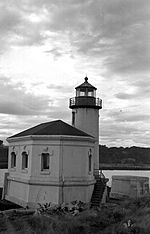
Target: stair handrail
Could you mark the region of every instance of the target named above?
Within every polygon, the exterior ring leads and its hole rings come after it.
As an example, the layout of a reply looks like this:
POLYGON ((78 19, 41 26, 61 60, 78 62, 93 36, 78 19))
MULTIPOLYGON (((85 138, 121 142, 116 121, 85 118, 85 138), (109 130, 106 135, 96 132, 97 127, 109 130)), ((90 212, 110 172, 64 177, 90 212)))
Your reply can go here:
POLYGON ((102 171, 103 170, 95 169, 94 172, 94 176, 98 177, 102 179, 104 178, 105 180, 105 177, 102 171))

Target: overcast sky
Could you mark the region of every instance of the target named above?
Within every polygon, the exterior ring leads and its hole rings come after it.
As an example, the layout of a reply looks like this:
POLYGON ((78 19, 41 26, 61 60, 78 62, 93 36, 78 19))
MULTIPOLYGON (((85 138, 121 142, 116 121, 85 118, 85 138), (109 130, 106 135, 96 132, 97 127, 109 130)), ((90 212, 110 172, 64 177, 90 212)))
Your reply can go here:
POLYGON ((139 146, 150 147, 150 0, 39 0, 4 0, 0 2, 0 139, 4 140, 10 136, 40 123, 60 119, 71 124, 71 111, 68 106, 69 98, 74 96, 75 92, 74 88, 84 82, 84 77, 87 75, 91 84, 97 87, 97 96, 103 100, 103 108, 100 112, 100 144, 104 144, 108 146, 139 146))

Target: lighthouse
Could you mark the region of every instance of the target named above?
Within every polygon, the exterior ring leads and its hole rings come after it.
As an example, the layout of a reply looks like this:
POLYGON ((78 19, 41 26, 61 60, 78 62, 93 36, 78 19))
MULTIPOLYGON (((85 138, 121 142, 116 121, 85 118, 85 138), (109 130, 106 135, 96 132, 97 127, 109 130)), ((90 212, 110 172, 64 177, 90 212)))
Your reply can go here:
POLYGON ((95 141, 94 150, 94 170, 98 170, 99 168, 99 111, 102 107, 102 101, 101 99, 96 97, 96 92, 97 88, 90 84, 87 77, 85 77, 85 82, 75 88, 76 90, 76 96, 70 99, 69 107, 72 109, 72 125, 77 128, 81 130, 94 137, 95 141))
POLYGON ((96 97, 96 88, 89 83, 86 76, 84 83, 74 89, 76 89, 76 96, 70 99, 70 107, 72 110, 72 126, 61 120, 56 120, 49 122, 39 124, 7 138, 9 145, 8 173, 5 178, 6 184, 3 195, 5 199, 25 207, 36 207, 40 204, 51 203, 56 204, 69 203, 75 200, 86 202, 90 202, 93 204, 99 205, 101 201, 101 196, 97 196, 97 194, 103 193, 107 181, 101 181, 100 175, 95 173, 99 170, 99 111, 102 107, 101 99, 96 97))

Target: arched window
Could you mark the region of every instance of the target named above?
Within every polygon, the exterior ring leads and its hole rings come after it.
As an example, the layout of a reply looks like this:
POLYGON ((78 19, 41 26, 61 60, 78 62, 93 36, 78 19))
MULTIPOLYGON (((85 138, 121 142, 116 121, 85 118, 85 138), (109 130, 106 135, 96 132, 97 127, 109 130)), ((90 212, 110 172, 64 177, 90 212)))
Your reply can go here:
POLYGON ((73 110, 72 115, 72 125, 75 126, 75 114, 76 114, 73 110))
POLYGON ((15 168, 16 166, 16 153, 15 152, 11 152, 11 168, 15 168))
POLYGON ((89 159, 89 172, 93 171, 92 170, 92 150, 90 149, 88 153, 89 159))
POLYGON ((27 169, 28 167, 28 156, 27 152, 23 151, 25 152, 22 152, 22 169, 27 169))
POLYGON ((42 153, 41 156, 41 171, 48 170, 49 170, 50 166, 50 157, 49 153, 42 153))

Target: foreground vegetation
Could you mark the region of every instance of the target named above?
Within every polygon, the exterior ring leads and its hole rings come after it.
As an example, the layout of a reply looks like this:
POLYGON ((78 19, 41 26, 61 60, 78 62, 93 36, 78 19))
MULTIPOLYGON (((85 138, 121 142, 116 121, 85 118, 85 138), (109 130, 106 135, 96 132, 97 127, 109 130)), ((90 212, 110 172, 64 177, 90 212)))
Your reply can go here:
POLYGON ((90 233, 99 234, 120 234, 133 233, 146 234, 150 233, 150 197, 148 196, 143 198, 126 200, 119 203, 120 204, 108 203, 105 205, 98 209, 87 209, 81 212, 74 216, 69 212, 53 212, 49 212, 43 209, 43 212, 36 212, 35 214, 21 215, 0 214, 0 233, 6 234, 7 233, 34 234, 34 233, 41 234, 62 234, 60 233, 69 234, 86 234, 90 233))

